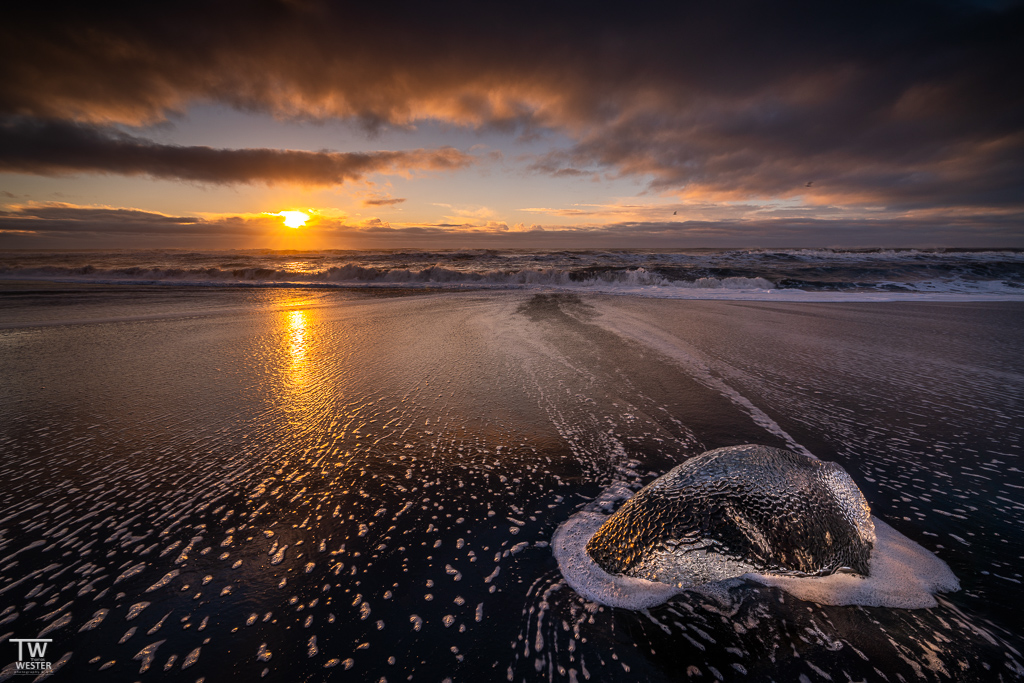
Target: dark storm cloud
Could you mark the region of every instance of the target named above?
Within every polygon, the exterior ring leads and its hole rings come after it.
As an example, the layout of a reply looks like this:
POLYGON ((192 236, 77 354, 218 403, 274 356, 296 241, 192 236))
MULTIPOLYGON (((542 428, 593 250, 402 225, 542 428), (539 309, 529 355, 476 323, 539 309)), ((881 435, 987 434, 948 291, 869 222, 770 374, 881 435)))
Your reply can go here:
MULTIPOLYGON (((519 131, 560 130, 575 143, 537 161, 534 169, 565 176, 607 172, 651 177, 657 189, 725 198, 804 195, 813 202, 893 206, 1020 204, 1024 162, 1024 91, 1017 84, 1024 69, 1024 13, 1020 4, 938 1, 837 3, 728 1, 656 5, 575 3, 416 3, 372 9, 371 3, 269 2, 137 3, 99 10, 87 2, 59 9, 47 3, 11 10, 0 28, 0 111, 43 119, 136 123, 157 121, 200 100, 287 117, 354 117, 372 128, 429 119, 519 131)), ((212 161, 229 167, 226 176, 246 174, 224 158, 211 153, 212 161)), ((203 174, 190 166, 185 177, 203 174)))
POLYGON ((359 179, 373 172, 399 173, 414 170, 447 170, 461 168, 472 163, 473 157, 452 148, 357 153, 317 152, 269 149, 219 149, 203 146, 182 146, 159 144, 106 127, 89 124, 14 116, 0 119, 0 171, 46 174, 92 172, 137 175, 211 183, 285 182, 306 185, 331 185, 359 179))
POLYGON ((14 210, 0 211, 0 219, 39 219, 58 222, 65 221, 112 224, 127 224, 144 223, 150 225, 182 225, 200 223, 201 218, 173 216, 133 209, 83 207, 65 204, 45 204, 20 207, 14 210))
POLYGON ((44 204, 19 207, 12 210, 0 211, 0 232, 33 233, 40 235, 64 234, 143 235, 239 235, 258 234, 259 230, 265 227, 267 220, 250 220, 234 217, 211 221, 196 217, 168 215, 134 209, 85 207, 66 204, 44 204))

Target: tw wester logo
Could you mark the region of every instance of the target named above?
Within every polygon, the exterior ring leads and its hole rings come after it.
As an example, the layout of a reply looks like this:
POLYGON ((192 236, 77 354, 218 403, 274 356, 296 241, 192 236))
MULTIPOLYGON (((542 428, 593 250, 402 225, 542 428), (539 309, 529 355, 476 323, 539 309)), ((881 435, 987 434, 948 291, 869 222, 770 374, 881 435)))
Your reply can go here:
POLYGON ((37 675, 51 670, 51 663, 44 658, 48 643, 52 642, 52 639, 23 639, 11 638, 10 642, 18 644, 18 657, 14 665, 14 674, 30 674, 37 675), (24 656, 26 649, 28 656, 27 660, 24 656))

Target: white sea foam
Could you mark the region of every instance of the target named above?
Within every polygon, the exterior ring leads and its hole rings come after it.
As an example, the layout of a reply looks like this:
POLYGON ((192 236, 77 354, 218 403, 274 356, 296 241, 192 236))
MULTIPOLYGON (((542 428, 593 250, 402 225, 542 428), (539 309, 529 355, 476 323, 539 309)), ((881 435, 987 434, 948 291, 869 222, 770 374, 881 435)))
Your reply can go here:
POLYGON ((837 573, 829 576, 800 578, 757 574, 748 574, 743 577, 762 584, 777 587, 802 600, 831 605, 860 605, 912 609, 936 607, 934 594, 938 592, 954 592, 960 589, 959 581, 947 564, 925 548, 903 535, 881 520, 873 516, 877 539, 870 558, 870 574, 867 578, 857 575, 837 573))
POLYGON ((585 546, 588 541, 608 517, 602 513, 583 511, 572 516, 557 529, 552 540, 552 549, 562 574, 569 586, 584 598, 611 607, 640 610, 661 604, 683 590, 670 585, 629 577, 611 575, 603 571, 585 551, 585 546))
POLYGON ((723 375, 734 374, 734 370, 724 367, 693 348, 682 348, 677 337, 667 334, 639 316, 609 307, 601 307, 601 317, 595 322, 608 330, 620 336, 632 339, 670 357, 685 367, 690 375, 705 386, 727 398, 750 416, 755 423, 785 440, 791 450, 815 458, 809 450, 800 444, 767 414, 732 386, 722 379, 723 375))
MULTIPOLYGON (((870 558, 870 577, 839 573, 822 577, 795 577, 747 573, 740 578, 781 589, 802 600, 831 605, 858 605, 910 609, 936 607, 935 593, 959 591, 959 581, 945 562, 876 517, 872 517, 878 537, 870 558)), ((586 543, 609 516, 589 509, 573 515, 557 529, 552 540, 552 549, 561 572, 569 586, 584 598, 611 607, 640 610, 661 604, 685 590, 669 585, 636 578, 612 575, 601 569, 585 551, 586 543)), ((711 584, 687 589, 702 591, 716 588, 711 584)))
POLYGON ((173 284, 177 286, 224 286, 354 288, 509 289, 589 292, 654 298, 789 301, 1024 301, 1022 281, 1023 253, 1011 251, 973 253, 908 251, 846 252, 827 250, 732 250, 705 252, 582 251, 566 252, 477 250, 463 252, 312 252, 304 254, 267 252, 60 252, 9 256, 0 262, 0 280, 41 280, 68 283, 121 284, 173 284))

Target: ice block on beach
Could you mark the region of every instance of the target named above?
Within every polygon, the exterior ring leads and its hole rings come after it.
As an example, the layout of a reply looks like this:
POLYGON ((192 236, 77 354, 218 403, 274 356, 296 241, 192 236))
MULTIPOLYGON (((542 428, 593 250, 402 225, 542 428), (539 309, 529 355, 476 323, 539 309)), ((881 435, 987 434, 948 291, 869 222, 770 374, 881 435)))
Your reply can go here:
POLYGON ((606 572, 685 587, 739 576, 751 572, 822 577, 842 570, 867 575, 875 533, 868 503, 852 479, 838 464, 768 446, 744 445, 717 449, 688 460, 643 488, 603 524, 586 545, 587 552, 606 572))

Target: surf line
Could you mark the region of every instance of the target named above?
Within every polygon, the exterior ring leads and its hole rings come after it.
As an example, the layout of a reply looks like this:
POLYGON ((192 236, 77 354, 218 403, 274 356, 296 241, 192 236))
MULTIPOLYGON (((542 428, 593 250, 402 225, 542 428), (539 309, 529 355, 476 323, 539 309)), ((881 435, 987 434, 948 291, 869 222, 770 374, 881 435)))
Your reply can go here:
POLYGON ((594 322, 620 337, 628 337, 654 350, 682 367, 699 383, 725 397, 744 412, 759 426, 785 441, 789 448, 797 452, 817 459, 815 455, 797 441, 776 422, 747 398, 714 373, 712 364, 698 356, 699 352, 686 350, 681 347, 679 340, 648 324, 638 317, 619 311, 612 312, 602 308, 603 315, 594 322), (622 319, 617 324, 616 318, 622 319))

